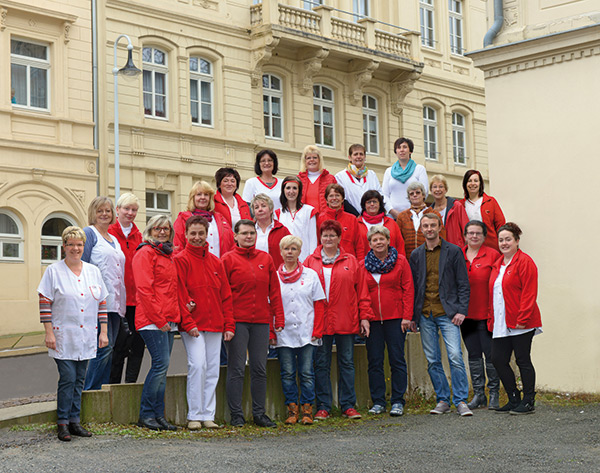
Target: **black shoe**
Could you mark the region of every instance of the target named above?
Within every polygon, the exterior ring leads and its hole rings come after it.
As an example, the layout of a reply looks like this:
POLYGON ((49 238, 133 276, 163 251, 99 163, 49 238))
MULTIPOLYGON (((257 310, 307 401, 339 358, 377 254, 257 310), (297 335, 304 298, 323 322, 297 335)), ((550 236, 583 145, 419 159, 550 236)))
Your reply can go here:
POLYGON ((245 424, 245 420, 243 416, 241 415, 233 415, 231 418, 230 422, 230 426, 235 427, 243 427, 245 424))
POLYGON ((69 432, 73 435, 81 437, 91 437, 92 433, 82 427, 80 423, 76 423, 73 422, 69 423, 68 428, 69 432))
POLYGON ((57 424, 58 439, 62 441, 67 441, 65 442, 71 441, 71 435, 70 435, 68 426, 65 424, 57 424))
POLYGON ((159 424, 160 428, 159 430, 163 430, 174 431, 178 430, 178 427, 167 422, 165 418, 163 417, 157 417, 155 421, 159 424))
POLYGON ((501 413, 507 413, 512 410, 518 407, 521 401, 521 392, 517 389, 512 393, 508 393, 508 403, 495 411, 501 413))
POLYGON ((138 421, 137 425, 140 427, 145 428, 156 431, 161 430, 161 426, 157 421, 155 418, 140 418, 138 421))
POLYGON ((495 391, 490 391, 489 395, 489 399, 488 410, 498 410, 500 406, 499 405, 499 395, 498 391, 493 390, 495 391))
POLYGON ((275 422, 274 422, 265 414, 262 415, 254 418, 254 422, 257 426, 262 427, 264 427, 273 428, 277 426, 275 422))
POLYGON ((530 396, 524 396, 524 397, 520 404, 515 408, 510 410, 510 415, 517 415, 530 414, 534 413, 535 409, 535 399, 530 396))

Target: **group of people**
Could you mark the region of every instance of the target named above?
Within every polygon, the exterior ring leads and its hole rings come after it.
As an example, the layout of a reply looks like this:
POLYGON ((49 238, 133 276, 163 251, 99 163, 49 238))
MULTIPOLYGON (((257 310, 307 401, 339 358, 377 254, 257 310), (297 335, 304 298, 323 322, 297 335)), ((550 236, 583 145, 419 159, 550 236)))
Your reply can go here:
POLYGON ((356 336, 366 337, 372 415, 387 412, 384 354, 386 346, 391 370, 390 416, 403 415, 408 378, 404 350, 406 332, 419 330, 437 403, 431 414, 448 413, 453 402, 459 415, 472 416, 472 409, 483 407, 518 414, 534 412, 535 372, 530 357, 532 336, 542 330, 537 303, 537 269, 531 258, 519 250, 520 229, 515 223, 506 223, 497 201, 485 193, 481 173, 470 169, 463 178, 463 199, 447 197, 448 185, 443 175, 428 177, 424 167, 412 161, 413 141, 400 137, 393 146, 398 159, 385 173, 382 185, 366 164, 365 148, 358 143, 349 147, 347 168, 333 175, 326 170, 320 148, 308 145, 302 153, 300 174, 279 180, 277 155, 271 150, 261 150, 255 158, 256 177, 248 180, 240 197, 241 175, 233 168, 220 168, 215 176, 217 190, 204 180, 193 184, 186 208, 172 224, 167 215, 153 216, 141 234, 134 223, 140 201, 132 194, 121 195, 115 209, 109 197, 97 197, 90 203, 87 228, 68 227, 63 234, 64 259, 47 268, 39 287, 40 315, 46 331, 46 344, 58 367, 58 438, 92 435, 80 425, 81 392, 111 382, 120 382, 126 357, 126 382, 136 382, 145 347, 153 360, 143 387, 138 425, 154 430, 176 430, 165 418, 164 401, 167 374, 175 333, 180 332, 188 357, 188 429, 220 428, 214 419, 222 342, 227 350, 226 393, 232 427, 246 423, 242 403, 245 368, 249 364, 253 422, 258 426, 275 427, 265 410, 267 351, 273 346, 279 358, 288 425, 327 419, 332 414, 331 365, 334 342, 338 367, 338 402, 343 416, 354 419, 362 417, 356 409, 354 347, 356 336), (439 332, 445 344, 451 371, 452 395, 441 361, 439 332), (467 348, 474 397, 468 402, 469 384, 462 356, 461 335, 467 348), (522 398, 509 363, 514 351, 523 386, 522 398), (508 395, 508 404, 499 407, 500 379, 508 395), (434 199, 430 206, 424 202, 430 191, 434 199), (484 390, 487 373, 489 401, 484 390))

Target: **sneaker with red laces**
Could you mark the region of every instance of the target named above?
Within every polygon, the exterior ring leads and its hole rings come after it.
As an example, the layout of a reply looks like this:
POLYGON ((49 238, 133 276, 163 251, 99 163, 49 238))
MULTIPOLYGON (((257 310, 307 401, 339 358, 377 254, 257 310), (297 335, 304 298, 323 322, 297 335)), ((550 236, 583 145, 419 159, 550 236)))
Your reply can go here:
POLYGON ((353 408, 350 408, 343 412, 343 417, 346 417, 350 419, 361 419, 362 416, 361 415, 357 410, 353 408))
POLYGON ((318 410, 314 417, 315 420, 325 420, 332 416, 331 415, 328 411, 327 411, 323 409, 319 410, 318 410))

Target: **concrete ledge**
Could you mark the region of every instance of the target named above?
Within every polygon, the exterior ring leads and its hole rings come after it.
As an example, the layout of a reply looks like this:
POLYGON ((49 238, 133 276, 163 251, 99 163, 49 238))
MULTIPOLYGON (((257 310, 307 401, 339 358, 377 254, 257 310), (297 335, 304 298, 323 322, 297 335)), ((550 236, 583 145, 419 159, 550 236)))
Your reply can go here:
POLYGON ((36 423, 56 422, 57 418, 56 410, 57 406, 56 401, 35 403, 5 408, 0 410, 0 428, 9 427, 13 425, 20 425, 36 423))

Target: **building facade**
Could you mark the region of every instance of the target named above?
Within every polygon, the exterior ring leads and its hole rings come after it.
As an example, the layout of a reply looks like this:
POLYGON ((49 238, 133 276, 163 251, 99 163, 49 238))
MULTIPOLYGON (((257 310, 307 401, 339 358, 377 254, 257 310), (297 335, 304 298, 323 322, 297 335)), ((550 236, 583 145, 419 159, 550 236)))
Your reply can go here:
MULTIPOLYGON (((482 72, 474 68, 464 51, 477 48, 485 31, 486 3, 481 0, 431 0, 388 2, 381 0, 289 1, 177 0, 99 0, 94 22, 88 2, 47 1, 43 10, 29 6, 25 1, 1 0, 0 57, 15 72, 0 77, 0 112, 4 125, 0 142, 0 237, 8 250, 0 265, 14 285, 0 289, 0 297, 9 309, 0 334, 38 330, 36 288, 45 264, 61 256, 57 246, 45 250, 50 230, 54 241, 64 223, 86 224, 86 206, 96 194, 115 196, 113 68, 115 38, 124 33, 132 39, 134 64, 144 72, 136 78, 119 77, 120 190, 140 196, 139 226, 152 214, 169 213, 174 219, 185 206, 192 183, 200 178, 214 182, 214 172, 223 165, 237 168, 244 180, 254 176, 254 157, 259 149, 271 148, 279 155, 279 178, 299 172, 301 150, 310 143, 321 146, 327 168, 334 173, 347 166, 347 148, 354 143, 364 143, 368 151, 367 164, 380 175, 396 160, 392 143, 401 135, 415 140, 415 161, 426 165, 429 175, 441 173, 447 177, 452 195, 461 196, 460 182, 466 169, 477 168, 488 178, 485 105, 482 72), (39 78, 40 60, 47 76, 45 106, 40 107, 39 78), (97 50, 97 69, 93 61, 94 44, 97 50), (39 46, 24 50, 22 43, 39 46), (99 100, 94 103, 94 82, 99 100)), ((118 67, 125 63, 127 41, 117 44, 118 67)))

